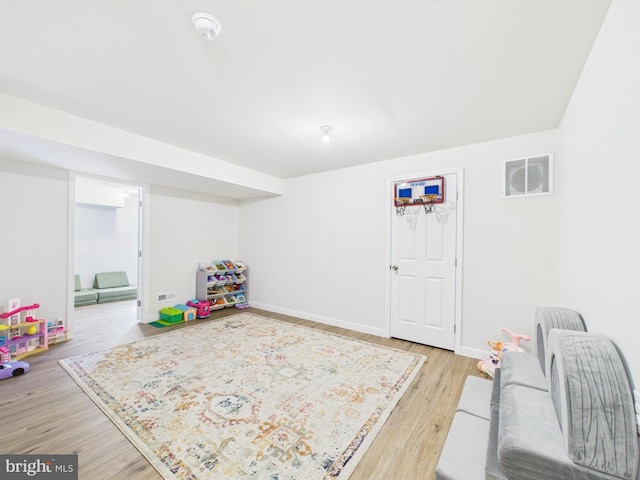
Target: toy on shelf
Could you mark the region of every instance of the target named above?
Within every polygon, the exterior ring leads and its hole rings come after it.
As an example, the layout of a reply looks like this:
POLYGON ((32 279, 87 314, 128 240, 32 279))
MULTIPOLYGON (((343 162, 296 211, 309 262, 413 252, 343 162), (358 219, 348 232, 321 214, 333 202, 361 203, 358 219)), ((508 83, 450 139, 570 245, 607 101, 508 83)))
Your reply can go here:
POLYGON ((226 265, 221 261, 213 261, 212 263, 214 267, 218 273, 226 273, 227 269, 226 265))
POLYGON ((226 307, 229 306, 228 303, 227 299, 224 297, 221 297, 210 300, 211 304, 211 309, 214 310, 218 310, 226 307))
POLYGON ((228 272, 232 272, 236 271, 236 265, 232 262, 229 260, 223 260, 222 262, 223 264, 226 268, 228 272))
POLYGON ((530 337, 528 335, 516 334, 504 327, 500 330, 510 336, 510 343, 505 343, 498 341, 489 341, 487 342, 491 348, 491 351, 485 360, 481 360, 476 364, 479 371, 488 375, 492 378, 494 377, 495 371, 500 365, 504 352, 510 351, 525 352, 520 346, 520 340, 530 341, 530 337))

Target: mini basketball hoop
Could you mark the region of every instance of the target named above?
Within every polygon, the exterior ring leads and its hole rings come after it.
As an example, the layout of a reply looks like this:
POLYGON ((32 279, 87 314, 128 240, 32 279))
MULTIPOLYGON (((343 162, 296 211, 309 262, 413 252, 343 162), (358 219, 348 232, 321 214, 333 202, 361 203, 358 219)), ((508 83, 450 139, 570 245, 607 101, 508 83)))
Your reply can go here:
POLYGON ((424 210, 425 216, 433 213, 439 225, 448 223, 450 214, 456 209, 456 202, 447 202, 445 194, 445 184, 443 175, 434 177, 413 179, 409 180, 399 180, 394 182, 393 203, 395 210, 397 216, 405 216, 407 222, 412 229, 416 228, 420 211, 424 210))
POLYGON ((436 194, 425 194, 427 195, 422 195, 421 194, 420 199, 424 208, 425 214, 429 214, 434 212, 434 204, 437 199, 438 199, 438 195, 436 194))
POLYGON ((438 223, 443 224, 449 223, 448 222, 449 217, 456 207, 457 206, 453 203, 446 202, 438 205, 434 205, 434 209, 438 223))
POLYGON ((397 216, 402 216, 405 214, 407 206, 409 205, 410 199, 408 198, 394 198, 394 204, 397 216))
POLYGON ((401 180, 394 182, 393 203, 395 210, 397 216, 405 216, 410 228, 415 229, 419 221, 419 212, 423 209, 426 215, 437 212, 436 206, 445 202, 444 177, 440 176, 423 178, 408 180, 401 180))
POLYGON ((396 214, 400 216, 404 215, 407 207, 419 206, 423 206, 425 213, 433 213, 433 204, 439 204, 445 202, 444 181, 444 177, 440 176, 409 180, 402 180, 394 182, 394 190, 393 203, 396 209, 396 214))
POLYGON ((418 216, 420 209, 416 208, 422 203, 418 201, 412 201, 407 198, 395 198, 394 203, 395 207, 397 216, 404 216, 407 222, 411 229, 415 229, 417 225, 418 221, 418 216), (412 207, 410 208, 407 211, 407 207, 412 207))

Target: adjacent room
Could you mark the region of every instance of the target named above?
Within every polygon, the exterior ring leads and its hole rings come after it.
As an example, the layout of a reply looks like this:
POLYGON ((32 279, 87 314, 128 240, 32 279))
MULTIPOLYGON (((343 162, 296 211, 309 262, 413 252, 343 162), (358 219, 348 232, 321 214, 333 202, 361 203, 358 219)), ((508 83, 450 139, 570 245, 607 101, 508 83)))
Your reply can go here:
POLYGON ((134 185, 121 184, 80 177, 77 177, 75 182, 74 281, 74 307, 108 303, 114 301, 138 299, 138 290, 140 238, 140 189, 134 185))
POLYGON ((491 393, 516 408, 547 403, 559 433, 540 443, 569 447, 566 409, 551 399, 559 375, 567 375, 580 352, 598 350, 595 363, 612 365, 619 376, 591 377, 579 386, 621 378, 621 400, 627 421, 602 443, 624 440, 625 460, 599 461, 611 453, 584 442, 598 465, 574 465, 563 457, 543 478, 639 478, 636 382, 640 381, 639 325, 634 301, 640 284, 640 234, 637 147, 640 140, 640 3, 633 0, 425 1, 389 5, 367 2, 307 4, 288 0, 258 4, 201 2, 84 2, 64 0, 52 6, 39 2, 6 2, 0 5, 0 216, 4 230, 0 250, 0 356, 29 364, 27 372, 0 380, 4 409, 0 456, 57 455, 83 480, 184 478, 468 480, 490 478, 535 478, 541 464, 535 452, 512 460, 495 420, 508 409, 490 409, 491 393), (247 308, 214 308, 216 261, 229 261, 227 274, 241 280, 247 308), (204 301, 203 313, 170 326, 157 326, 163 308, 204 301), (97 274, 124 296, 93 296, 97 274), (498 369, 511 338, 502 328, 526 338, 498 369), (65 328, 63 341, 34 342, 47 329, 65 328), (18 359, 12 336, 35 338, 18 359), (573 350, 566 344, 584 336, 589 347, 573 350), (91 297, 78 304, 78 291, 91 297))

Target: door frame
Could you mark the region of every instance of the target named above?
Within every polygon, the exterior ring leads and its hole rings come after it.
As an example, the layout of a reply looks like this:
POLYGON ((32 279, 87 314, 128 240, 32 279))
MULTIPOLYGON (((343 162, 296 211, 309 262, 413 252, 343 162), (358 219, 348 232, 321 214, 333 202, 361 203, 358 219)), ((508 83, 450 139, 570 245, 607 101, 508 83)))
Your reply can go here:
POLYGON ((454 350, 456 354, 461 345, 462 307, 463 237, 464 183, 464 166, 409 173, 402 175, 387 178, 386 199, 386 250, 385 301, 385 328, 386 336, 390 338, 391 334, 391 278, 392 272, 391 268, 392 250, 392 219, 395 214, 395 208, 392 201, 394 193, 394 183, 400 180, 418 178, 427 178, 440 175, 456 174, 457 201, 456 206, 456 235, 455 298, 454 339, 454 350))
POLYGON ((145 323, 148 316, 148 302, 145 301, 149 275, 148 270, 148 264, 145 260, 145 253, 149 251, 149 185, 142 183, 74 171, 69 171, 68 210, 68 245, 67 258, 68 262, 67 307, 67 328, 69 340, 73 338, 74 334, 75 309, 74 302, 75 244, 75 227, 76 223, 75 212, 76 177, 98 180, 108 183, 113 183, 121 185, 129 185, 133 188, 138 189, 139 195, 138 222, 137 227, 139 252, 138 257, 138 272, 137 279, 138 292, 136 313, 138 322, 145 323))

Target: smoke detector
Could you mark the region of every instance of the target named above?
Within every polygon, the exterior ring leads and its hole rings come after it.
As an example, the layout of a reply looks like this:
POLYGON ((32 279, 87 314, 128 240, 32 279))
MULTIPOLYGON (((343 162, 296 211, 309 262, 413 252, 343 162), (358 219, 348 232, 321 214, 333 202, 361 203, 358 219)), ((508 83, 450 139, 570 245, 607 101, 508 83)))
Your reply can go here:
POLYGON ((222 29, 220 22, 216 18, 209 14, 204 12, 197 12, 193 14, 191 19, 195 29, 200 36, 208 40, 213 40, 219 35, 222 29))

